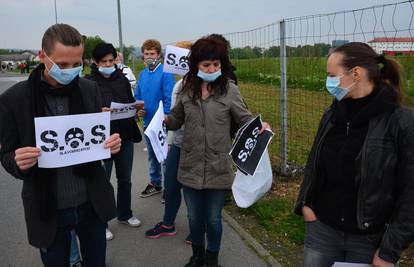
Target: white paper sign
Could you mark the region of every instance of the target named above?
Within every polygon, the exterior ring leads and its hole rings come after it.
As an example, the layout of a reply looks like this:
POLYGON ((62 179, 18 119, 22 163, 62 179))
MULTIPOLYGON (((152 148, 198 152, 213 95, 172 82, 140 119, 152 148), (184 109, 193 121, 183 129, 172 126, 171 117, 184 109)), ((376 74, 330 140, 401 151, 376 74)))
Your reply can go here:
POLYGON ((87 162, 109 158, 110 156, 110 149, 104 149, 104 141, 110 137, 110 112, 100 112, 94 113, 77 115, 57 116, 35 118, 35 124, 36 146, 41 149, 41 154, 38 160, 38 166, 42 168, 55 168, 69 166, 87 162))
POLYGON ((331 267, 370 267, 373 266, 369 264, 365 264, 351 263, 339 262, 335 262, 333 266, 331 267))
POLYGON ((169 73, 177 74, 183 76, 189 71, 188 56, 190 50, 184 48, 180 48, 175 46, 168 45, 166 48, 166 55, 164 63, 163 71, 169 73))
POLYGON ((137 101, 133 103, 121 103, 111 102, 110 109, 114 109, 111 113, 111 120, 116 120, 130 118, 135 116, 136 112, 136 105, 141 103, 142 105, 143 101, 137 101))
POLYGON ((160 163, 164 161, 167 157, 168 150, 167 133, 164 123, 164 116, 163 105, 162 101, 160 101, 158 109, 155 114, 144 133, 150 140, 151 145, 153 149, 157 159, 160 163))

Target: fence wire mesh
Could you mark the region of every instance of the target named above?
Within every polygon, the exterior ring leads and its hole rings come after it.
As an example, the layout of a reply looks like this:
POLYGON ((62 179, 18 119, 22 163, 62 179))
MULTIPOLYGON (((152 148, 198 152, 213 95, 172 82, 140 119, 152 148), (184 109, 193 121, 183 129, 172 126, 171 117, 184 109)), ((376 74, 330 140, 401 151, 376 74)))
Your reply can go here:
POLYGON ((331 13, 289 18, 264 26, 245 31, 222 34, 231 43, 230 58, 235 67, 240 89, 249 109, 255 114, 259 114, 277 130, 276 135, 269 149, 274 164, 284 170, 289 169, 294 171, 304 166, 308 154, 323 111, 331 104, 332 100, 325 88, 327 55, 331 49, 346 43, 356 41, 367 43, 375 49, 378 54, 385 54, 399 61, 404 69, 406 83, 407 105, 414 107, 414 0, 331 13), (285 44, 287 65, 283 66, 281 58, 281 44, 285 44), (284 98, 281 73, 286 73, 286 97, 284 98), (283 103, 286 103, 286 112, 282 112, 283 103))

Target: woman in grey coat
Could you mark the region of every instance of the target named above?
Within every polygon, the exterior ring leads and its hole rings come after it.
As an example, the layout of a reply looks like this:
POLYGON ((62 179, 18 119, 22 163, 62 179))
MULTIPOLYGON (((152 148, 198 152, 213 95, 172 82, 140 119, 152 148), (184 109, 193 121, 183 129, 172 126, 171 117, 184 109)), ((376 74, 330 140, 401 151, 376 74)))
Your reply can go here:
MULTIPOLYGON (((181 125, 185 124, 178 174, 178 180, 183 186, 184 197, 188 210, 188 216, 192 241, 193 255, 185 266, 203 266, 206 262, 208 266, 218 266, 218 255, 220 247, 222 232, 222 221, 221 214, 226 192, 231 187, 234 177, 231 160, 229 153, 231 146, 230 128, 232 119, 240 127, 252 118, 243 101, 238 87, 227 78, 231 68, 226 44, 216 39, 204 37, 194 43, 191 49, 189 59, 190 70, 184 78, 182 90, 179 92, 175 106, 166 120, 167 128, 171 130, 179 129, 181 125), (205 233, 207 237, 207 251, 205 251, 205 233)), ((269 127, 268 123, 263 123, 262 131, 269 127)))

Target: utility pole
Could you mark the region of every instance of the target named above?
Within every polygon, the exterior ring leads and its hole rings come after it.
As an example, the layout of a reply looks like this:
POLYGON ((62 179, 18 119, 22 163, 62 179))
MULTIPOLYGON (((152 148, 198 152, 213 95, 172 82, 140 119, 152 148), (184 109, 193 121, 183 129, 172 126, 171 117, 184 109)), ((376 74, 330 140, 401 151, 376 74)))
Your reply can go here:
MULTIPOLYGON (((119 43, 120 51, 123 55, 123 52, 124 48, 123 50, 122 33, 121 16, 120 0, 117 0, 118 14, 118 20, 119 36, 119 43)), ((124 63, 123 61, 122 63, 124 63)))
POLYGON ((57 24, 58 23, 57 18, 57 11, 56 0, 54 0, 54 4, 55 14, 55 24, 57 24))

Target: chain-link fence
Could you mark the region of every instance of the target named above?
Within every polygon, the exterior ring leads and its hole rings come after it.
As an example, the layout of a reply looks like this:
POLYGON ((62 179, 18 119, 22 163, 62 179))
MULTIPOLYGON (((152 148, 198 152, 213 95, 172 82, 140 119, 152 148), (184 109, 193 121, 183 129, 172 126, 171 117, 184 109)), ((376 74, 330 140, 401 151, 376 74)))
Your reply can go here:
POLYGON ((325 89, 327 55, 332 48, 353 41, 365 42, 372 46, 379 54, 383 53, 399 61, 404 66, 407 90, 407 105, 414 105, 414 0, 347 11, 284 19, 279 22, 245 31, 222 34, 231 44, 230 54, 233 65, 237 68, 236 73, 241 91, 250 110, 256 114, 262 114, 262 118, 270 123, 278 131, 270 147, 273 162, 276 166, 280 166, 283 173, 303 167, 305 162, 322 114, 332 101, 325 89))
POLYGON ((326 60, 330 49, 352 41, 366 42, 372 46, 379 54, 383 53, 399 61, 404 66, 407 89, 407 105, 414 105, 414 1, 406 1, 391 4, 325 14, 285 19, 279 22, 247 31, 230 33, 224 35, 232 44, 231 55, 232 62, 237 68, 236 74, 240 82, 240 87, 247 103, 253 112, 262 114, 264 119, 268 121, 278 129, 277 135, 272 144, 270 150, 275 160, 279 159, 282 172, 295 169, 304 165, 322 113, 330 104, 332 99, 325 90, 326 70, 326 60))

